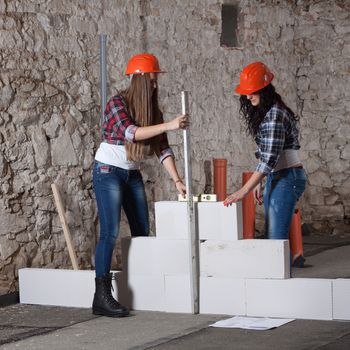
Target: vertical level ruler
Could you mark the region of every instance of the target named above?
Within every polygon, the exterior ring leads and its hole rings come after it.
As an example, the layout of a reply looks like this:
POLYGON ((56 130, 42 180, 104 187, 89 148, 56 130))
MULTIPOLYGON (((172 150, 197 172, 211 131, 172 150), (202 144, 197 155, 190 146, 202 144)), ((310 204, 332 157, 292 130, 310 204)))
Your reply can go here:
MULTIPOLYGON (((197 203, 193 202, 192 185, 191 156, 190 154, 191 150, 190 145, 190 137, 189 130, 185 129, 183 132, 184 138, 184 149, 185 171, 186 191, 187 199, 187 210, 188 228, 190 245, 190 274, 192 314, 199 314, 199 245, 198 236, 197 213, 197 203)), ((188 91, 181 91, 182 109, 182 114, 188 114, 188 91)))
POLYGON ((102 127, 104 116, 104 110, 106 106, 107 101, 107 72, 106 51, 106 42, 107 38, 105 34, 100 34, 100 81, 101 103, 101 113, 100 126, 102 131, 102 127))

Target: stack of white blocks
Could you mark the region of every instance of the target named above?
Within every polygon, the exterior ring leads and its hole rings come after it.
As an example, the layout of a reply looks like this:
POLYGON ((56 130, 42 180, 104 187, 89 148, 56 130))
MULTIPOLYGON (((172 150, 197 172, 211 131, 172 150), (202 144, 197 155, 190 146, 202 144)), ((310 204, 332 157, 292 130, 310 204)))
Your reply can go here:
MULTIPOLYGON (((290 265, 289 242, 281 240, 242 240, 242 217, 240 204, 225 208, 222 202, 210 203, 199 202, 198 207, 198 223, 200 243, 200 313, 224 314, 269 317, 280 317, 323 320, 340 319, 350 319, 350 280, 342 279, 330 279, 290 278, 290 265)), ((124 281, 119 286, 121 299, 131 307, 140 310, 155 310, 173 312, 191 312, 191 293, 189 271, 189 262, 190 248, 188 244, 187 204, 182 202, 157 202, 155 206, 156 224, 156 237, 148 238, 133 238, 123 242, 122 254, 124 270, 123 275, 124 281), (122 290, 123 286, 127 286, 128 291, 122 290)))
MULTIPOLYGON (((200 312, 204 313, 245 314, 246 310, 245 285, 245 279, 249 278, 270 279, 282 279, 289 278, 290 272, 288 241, 242 240, 242 225, 241 204, 234 204, 229 207, 224 207, 222 202, 198 202, 198 231, 200 243, 200 312)), ((119 285, 120 299, 131 308, 139 310, 153 310, 173 312, 191 312, 190 259, 190 253, 187 217, 187 202, 164 201, 155 203, 156 237, 141 237, 123 240, 122 247, 122 257, 124 281, 119 285)))
MULTIPOLYGON (((19 270, 19 286, 20 302, 26 304, 48 305, 59 306, 73 307, 90 308, 92 304, 95 287, 95 271, 91 270, 78 270, 56 269, 30 268, 23 268, 19 270)), ((121 271, 114 271, 116 278, 113 282, 113 288, 115 292, 117 289, 116 281, 121 278, 121 271)))
MULTIPOLYGON (((240 204, 224 207, 222 202, 199 202, 198 207, 198 223, 200 243, 200 313, 206 313, 271 317, 282 317, 327 320, 335 319, 350 320, 350 279, 330 279, 290 278, 289 249, 288 241, 276 240, 242 240, 242 217, 240 204)), ((156 237, 141 237, 123 240, 122 245, 123 272, 115 273, 119 300, 133 309, 175 312, 191 312, 190 259, 190 252, 187 221, 187 202, 166 202, 155 203, 156 225, 156 237)), ((91 307, 94 290, 94 271, 38 269, 19 269, 20 303, 79 307, 91 307)))

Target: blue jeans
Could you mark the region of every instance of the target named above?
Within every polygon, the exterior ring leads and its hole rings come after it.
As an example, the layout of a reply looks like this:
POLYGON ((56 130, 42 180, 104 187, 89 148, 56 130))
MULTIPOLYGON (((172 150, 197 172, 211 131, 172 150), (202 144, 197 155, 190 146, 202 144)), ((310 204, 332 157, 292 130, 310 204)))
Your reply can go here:
POLYGON ((264 193, 264 208, 265 216, 266 234, 269 239, 283 239, 288 240, 290 227, 293 216, 296 203, 299 199, 305 189, 307 177, 303 168, 290 168, 270 173, 267 177, 264 193))
POLYGON ((140 171, 136 170, 127 170, 95 161, 93 172, 93 186, 96 198, 98 210, 100 226, 100 235, 96 250, 95 260, 96 270, 96 277, 102 276, 110 271, 112 256, 115 244, 119 231, 121 212, 122 206, 128 220, 132 236, 148 236, 149 232, 149 221, 147 201, 143 181, 140 171))

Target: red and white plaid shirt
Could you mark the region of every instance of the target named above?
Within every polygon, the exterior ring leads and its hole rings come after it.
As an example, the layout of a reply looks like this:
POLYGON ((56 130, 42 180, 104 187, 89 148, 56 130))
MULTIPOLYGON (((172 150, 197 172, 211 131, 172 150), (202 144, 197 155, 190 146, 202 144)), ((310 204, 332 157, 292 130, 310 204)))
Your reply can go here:
MULTIPOLYGON (((124 145, 126 141, 134 143, 135 141, 135 134, 138 127, 135 123, 128 110, 125 99, 120 95, 116 95, 111 97, 106 106, 104 113, 102 128, 102 142, 118 145, 124 145)), ((166 157, 170 156, 174 157, 173 153, 169 145, 166 133, 161 134, 160 147, 160 153, 158 156, 161 163, 166 157)))

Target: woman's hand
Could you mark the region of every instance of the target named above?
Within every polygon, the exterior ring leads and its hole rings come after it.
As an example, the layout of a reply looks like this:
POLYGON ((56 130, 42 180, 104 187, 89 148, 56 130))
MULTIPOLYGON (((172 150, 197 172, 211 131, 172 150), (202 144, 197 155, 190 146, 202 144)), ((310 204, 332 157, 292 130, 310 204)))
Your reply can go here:
POLYGON ((224 206, 228 206, 241 200, 248 194, 242 187, 241 189, 230 195, 224 200, 224 206))
POLYGON ((186 193, 186 187, 181 180, 177 180, 175 183, 175 186, 179 193, 184 197, 186 193))
POLYGON ((255 203, 256 203, 260 205, 263 203, 263 196, 261 191, 262 185, 261 187, 261 183, 257 183, 259 184, 253 189, 253 194, 255 203))
POLYGON ((189 125, 188 115, 180 115, 172 120, 166 123, 165 123, 167 127, 167 131, 171 131, 181 129, 186 129, 189 125))

